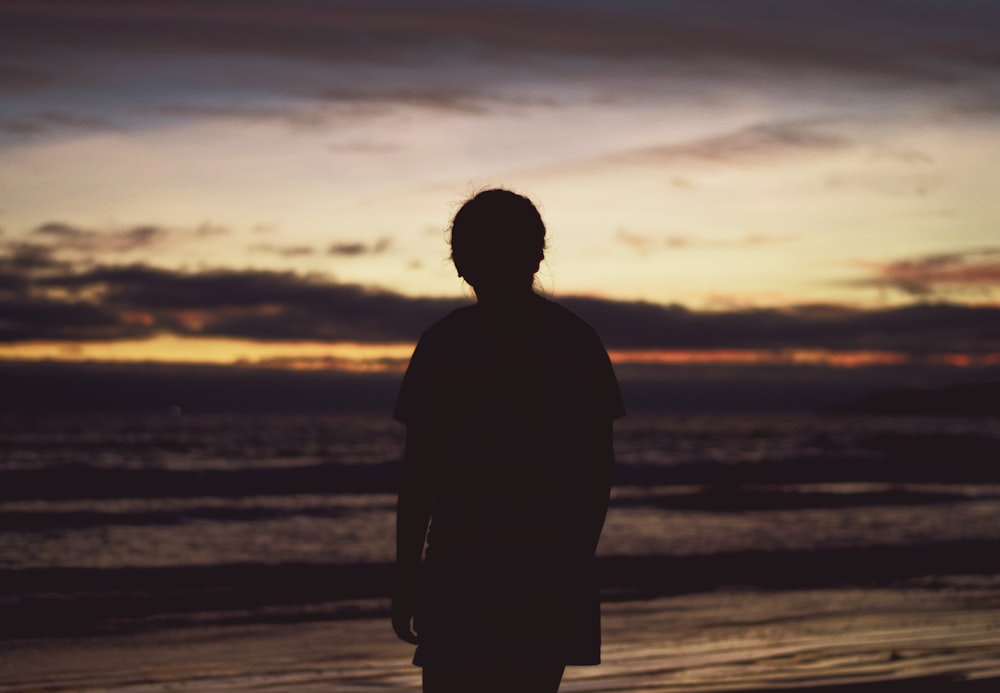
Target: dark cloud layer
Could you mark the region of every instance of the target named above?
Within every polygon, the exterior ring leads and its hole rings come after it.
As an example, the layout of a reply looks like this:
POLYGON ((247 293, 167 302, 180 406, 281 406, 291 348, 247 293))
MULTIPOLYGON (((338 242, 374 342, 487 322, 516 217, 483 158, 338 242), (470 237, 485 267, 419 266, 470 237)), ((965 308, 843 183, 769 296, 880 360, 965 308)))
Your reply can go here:
MULTIPOLYGON (((0 63, 0 91, 7 92, 28 92, 50 84, 54 81, 53 77, 41 70, 31 68, 16 64, 6 63, 0 63)), ((0 7, 0 12, 4 11, 0 7)))
POLYGON ((435 299, 411 299, 393 293, 287 272, 225 270, 185 273, 139 265, 102 266, 74 271, 31 274, 12 272, 6 275, 24 284, 0 305, 0 340, 14 342, 35 339, 125 339, 167 332, 186 335, 217 336, 265 340, 311 340, 381 342, 411 341, 417 337, 423 327, 458 302, 435 299), (50 321, 39 317, 52 314, 50 321))
POLYGON ((11 242, 0 245, 0 250, 4 251, 0 255, 0 276, 10 280, 16 279, 23 282, 28 280, 27 273, 40 270, 53 269, 68 269, 70 265, 55 259, 55 250, 49 245, 26 242, 11 242))
MULTIPOLYGON (((28 64, 7 64, 0 73, 0 88, 21 89, 53 79, 71 81, 88 72, 88 66, 72 60, 80 55, 119 56, 129 60, 178 56, 238 56, 312 61, 345 65, 412 66, 459 58, 469 63, 539 67, 539 61, 562 66, 579 59, 614 64, 722 65, 733 71, 749 68, 830 75, 868 76, 930 86, 964 81, 987 83, 986 75, 1000 65, 1000 45, 995 40, 995 27, 1000 25, 1000 5, 971 0, 899 3, 891 0, 738 0, 606 3, 557 1, 504 3, 433 1, 416 4, 401 1, 318 3, 304 1, 247 0, 239 3, 180 0, 169 3, 138 3, 127 0, 42 0, 0 4, 0 41, 28 64), (56 72, 29 66, 44 57, 63 68, 56 72)), ((443 104, 456 98, 445 94, 443 104)))
MULTIPOLYGON (((379 342, 411 342, 431 323, 465 302, 458 299, 408 297, 385 290, 335 282, 324 276, 254 270, 176 271, 139 264, 74 268, 54 261, 44 250, 34 257, 19 247, 0 261, 0 341, 126 339, 164 333, 263 340, 302 340, 379 342)), ((944 352, 985 353, 1000 352, 1000 308, 940 304, 878 310, 868 310, 815 306, 788 310, 766 309, 701 312, 675 306, 568 296, 562 302, 590 322, 612 349, 775 349, 892 350, 918 356, 944 352)))
POLYGON ((815 307, 803 307, 791 310, 757 309, 720 312, 699 312, 676 306, 567 297, 564 304, 587 318, 612 347, 634 349, 770 349, 809 348, 843 350, 890 350, 919 355, 951 350, 985 352, 1000 351, 1000 309, 942 305, 925 305, 879 310, 815 307))
POLYGON ((285 57, 300 56, 376 61, 412 59, 422 51, 466 45, 466 51, 515 55, 527 52, 569 55, 691 57, 712 56, 843 69, 918 74, 939 78, 955 66, 996 68, 1000 51, 992 40, 1000 10, 992 3, 956 0, 946 3, 897 3, 886 0, 747 1, 725 0, 709 3, 692 0, 657 3, 623 2, 611 6, 595 3, 546 2, 540 3, 429 2, 416 5, 400 1, 325 3, 260 0, 232 3, 180 0, 169 3, 136 3, 125 0, 95 0, 84 5, 70 0, 53 0, 30 3, 7 3, 1 9, 6 36, 14 46, 39 43, 145 53, 251 53, 285 57))

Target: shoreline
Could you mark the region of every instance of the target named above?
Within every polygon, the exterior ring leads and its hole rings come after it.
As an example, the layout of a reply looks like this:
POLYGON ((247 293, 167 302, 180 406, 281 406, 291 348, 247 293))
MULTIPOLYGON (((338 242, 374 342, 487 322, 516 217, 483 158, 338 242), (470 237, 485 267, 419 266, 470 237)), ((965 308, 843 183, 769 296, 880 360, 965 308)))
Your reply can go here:
MULTIPOLYGON (((655 691, 702 692, 782 690, 820 692, 995 690, 1000 678, 1000 592, 992 585, 978 586, 956 588, 905 587, 894 589, 855 588, 779 591, 728 590, 604 604, 604 663, 598 667, 569 667, 561 689, 562 693, 609 691, 655 691)), ((4 641, 0 656, 0 693, 104 691, 138 693, 253 690, 259 693, 348 693, 367 690, 419 691, 419 669, 411 665, 412 648, 394 639, 386 617, 333 621, 169 628, 138 633, 76 638, 28 638, 4 641)))
MULTIPOLYGON (((316 563, 274 564, 239 564, 137 568, 72 568, 0 570, 0 580, 5 586, 0 601, 0 643, 17 638, 81 637, 142 632, 170 627, 349 620, 380 617, 387 613, 386 598, 391 590, 391 566, 387 562, 349 565, 316 563)), ((746 551, 674 556, 626 555, 598 557, 596 567, 604 603, 630 602, 737 589, 797 591, 851 587, 890 589, 914 583, 948 585, 969 575, 1000 590, 1000 551, 995 540, 937 542, 904 546, 881 545, 807 550, 746 551)))

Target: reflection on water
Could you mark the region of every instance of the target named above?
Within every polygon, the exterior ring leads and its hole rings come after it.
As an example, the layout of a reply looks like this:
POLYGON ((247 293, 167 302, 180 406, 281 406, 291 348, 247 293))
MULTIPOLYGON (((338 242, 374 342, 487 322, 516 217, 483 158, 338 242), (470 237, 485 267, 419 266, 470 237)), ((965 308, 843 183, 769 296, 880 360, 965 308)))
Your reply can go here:
MULTIPOLYGON (((210 577, 198 608, 215 593, 243 590, 242 608, 273 604, 310 581, 323 581, 316 592, 296 599, 337 600, 349 595, 380 596, 379 573, 344 573, 353 566, 384 566, 392 559, 395 487, 403 428, 382 416, 169 416, 156 417, 58 417, 0 421, 0 576, 22 585, 15 594, 0 595, 0 605, 37 604, 81 589, 75 569, 142 570, 143 600, 162 601, 177 580, 187 580, 186 595, 210 577), (272 567, 286 571, 267 573, 267 595, 252 589, 272 567)), ((737 574, 772 555, 776 566, 796 552, 856 551, 851 560, 877 560, 881 548, 905 549, 911 577, 951 569, 945 562, 931 560, 942 547, 958 546, 962 556, 996 555, 1000 539, 1000 421, 993 419, 942 419, 799 416, 701 416, 635 415, 616 425, 616 485, 599 555, 613 567, 618 585, 631 581, 628 570, 684 570, 647 561, 720 557, 726 570, 737 574), (618 557, 643 558, 632 568, 618 557)), ((864 580, 865 565, 858 565, 853 579, 864 580)), ((89 577, 101 590, 109 577, 89 577)), ((717 570, 699 562, 701 571, 717 570)))
MULTIPOLYGON (((0 471, 8 481, 0 492, 0 516, 7 531, 0 535, 0 566, 8 568, 161 566, 243 562, 378 562, 391 560, 394 502, 391 488, 402 443, 402 427, 381 416, 165 416, 157 417, 58 417, 2 422, 0 471), (74 483, 68 490, 59 484, 72 476, 74 483)), ((601 548, 601 554, 684 554, 751 550, 799 549, 997 538, 1000 534, 1000 483, 1000 453, 1000 422, 994 419, 861 418, 808 416, 697 416, 637 415, 617 424, 618 483, 601 548), (975 472, 979 478, 954 479, 955 469, 975 472), (944 453, 950 448, 966 456, 964 460, 944 453), (910 481, 912 475, 942 478, 910 481)))

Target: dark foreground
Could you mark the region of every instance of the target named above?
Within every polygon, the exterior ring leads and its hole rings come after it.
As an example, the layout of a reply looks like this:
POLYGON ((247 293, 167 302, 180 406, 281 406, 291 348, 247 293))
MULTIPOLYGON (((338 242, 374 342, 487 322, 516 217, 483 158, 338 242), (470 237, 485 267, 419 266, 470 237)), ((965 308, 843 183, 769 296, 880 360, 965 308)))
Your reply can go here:
MULTIPOLYGON (((993 579, 954 579, 950 585, 808 590, 730 590, 605 604, 604 665, 568 671, 561 691, 793 691, 862 693, 868 691, 995 691, 1000 684, 1000 590, 993 579)), ((254 691, 258 693, 311 693, 419 690, 419 671, 409 663, 410 648, 394 639, 384 617, 347 620, 171 628, 121 635, 6 640, 0 653, 0 691, 104 691, 142 693, 221 691, 254 691)))

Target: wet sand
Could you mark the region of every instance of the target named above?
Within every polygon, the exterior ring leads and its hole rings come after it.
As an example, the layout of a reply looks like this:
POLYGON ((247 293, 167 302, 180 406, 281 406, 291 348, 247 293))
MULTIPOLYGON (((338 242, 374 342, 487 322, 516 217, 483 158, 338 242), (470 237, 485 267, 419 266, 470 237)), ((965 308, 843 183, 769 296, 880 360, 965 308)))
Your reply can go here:
MULTIPOLYGON (((605 641, 603 666, 568 669, 561 691, 733 691, 737 690, 884 691, 1000 691, 1000 590, 994 578, 967 578, 934 585, 915 584, 897 589, 837 589, 777 591, 733 590, 604 604, 605 641)), ((384 617, 352 620, 172 628, 86 638, 45 638, 8 640, 0 644, 0 691, 107 691, 137 693, 216 691, 254 691, 258 693, 396 691, 419 691, 419 670, 409 664, 410 647, 394 639, 384 617)))

